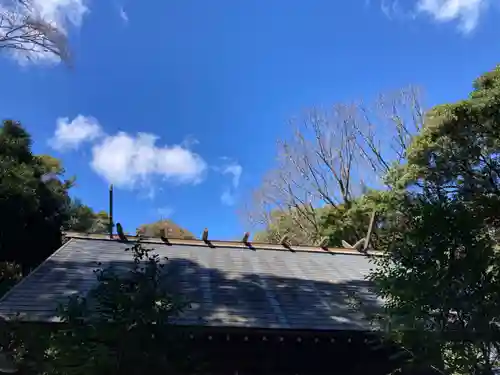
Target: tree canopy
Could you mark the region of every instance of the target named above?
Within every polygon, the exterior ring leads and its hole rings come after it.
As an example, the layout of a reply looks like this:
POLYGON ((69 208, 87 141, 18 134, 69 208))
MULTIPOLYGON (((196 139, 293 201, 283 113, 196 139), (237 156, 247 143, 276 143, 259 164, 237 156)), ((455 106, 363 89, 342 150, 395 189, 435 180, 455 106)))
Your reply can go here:
POLYGON ((196 239, 195 235, 183 228, 178 225, 171 220, 167 219, 163 219, 149 224, 144 224, 139 227, 137 231, 146 237, 160 237, 162 234, 162 229, 165 235, 169 238, 182 239, 196 239))
POLYGON ((106 212, 95 212, 78 199, 69 197, 69 191, 74 184, 75 178, 64 179, 65 171, 60 160, 48 155, 34 155, 31 150, 32 142, 30 135, 19 123, 11 120, 5 120, 0 129, 0 209, 1 214, 0 243, 0 262, 14 263, 2 266, 2 272, 14 275, 11 271, 17 269, 16 264, 21 266, 25 273, 45 259, 61 245, 61 229, 93 233, 104 233, 108 232, 109 218, 106 212))
POLYGON ((103 234, 109 232, 109 214, 105 211, 96 212, 90 207, 82 203, 79 199, 71 199, 69 206, 69 217, 64 226, 64 230, 85 233, 94 233, 103 234))
POLYGON ((66 208, 69 202, 68 189, 71 185, 71 181, 62 181, 59 177, 61 170, 54 169, 54 165, 47 164, 48 159, 35 156, 31 151, 31 137, 17 122, 6 120, 0 130, 0 213, 2 211, 0 229, 0 252, 2 261, 13 261, 29 268, 44 259, 60 245, 61 237, 60 230, 68 217, 66 208), (49 173, 53 174, 56 178, 44 178, 49 173))
POLYGON ((437 106, 427 113, 424 129, 413 139, 408 151, 408 163, 398 167, 394 175, 401 176, 400 185, 408 188, 404 199, 396 201, 395 207, 404 219, 399 226, 393 228, 393 240, 386 249, 389 256, 379 261, 379 268, 372 276, 380 294, 386 298, 387 320, 391 326, 396 326, 400 341, 416 354, 410 366, 432 366, 446 373, 459 374, 493 374, 500 361, 499 321, 500 317, 500 256, 497 239, 499 220, 499 178, 498 169, 500 146, 500 67, 476 79, 473 90, 467 99, 454 103, 437 106))

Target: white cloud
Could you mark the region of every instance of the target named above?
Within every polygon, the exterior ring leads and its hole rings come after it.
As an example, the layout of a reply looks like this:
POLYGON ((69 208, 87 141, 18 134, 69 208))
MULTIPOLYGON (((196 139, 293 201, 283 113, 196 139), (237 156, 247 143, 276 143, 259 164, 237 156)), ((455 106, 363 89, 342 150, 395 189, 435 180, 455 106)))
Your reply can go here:
POLYGON ((138 133, 135 137, 122 132, 112 136, 107 136, 104 140, 93 146, 91 166, 95 172, 118 187, 127 188, 132 188, 138 185, 145 187, 150 186, 152 178, 157 177, 180 183, 200 183, 204 177, 206 169, 206 163, 199 155, 180 145, 159 147, 155 145, 158 138, 154 135, 145 133, 138 133))
MULTIPOLYGON (((50 45, 56 47, 64 52, 65 36, 70 28, 80 28, 84 17, 89 11, 86 0, 33 0, 26 6, 14 0, 0 0, 0 12, 2 16, 2 26, 9 25, 9 29, 18 28, 17 33, 20 35, 33 29, 41 30, 51 41, 50 45), (27 19, 30 26, 21 28, 19 26, 26 24, 27 19), (51 25, 53 29, 44 25, 51 25), (53 32, 56 28, 58 32, 53 32)), ((11 54, 19 63, 24 64, 28 62, 41 63, 56 63, 60 61, 60 58, 46 48, 35 43, 27 43, 23 43, 24 49, 10 49, 11 54)))
POLYGON ((479 21, 482 12, 486 9, 489 4, 490 0, 419 0, 417 6, 417 11, 428 14, 439 22, 459 21, 460 28, 464 33, 468 33, 475 29, 479 21))
POLYGON ((57 119, 56 129, 53 138, 49 140, 49 144, 55 149, 61 151, 72 149, 76 149, 84 142, 88 142, 93 141, 102 136, 103 134, 101 127, 97 120, 92 117, 88 117, 81 115, 79 115, 69 122, 69 118, 61 118, 57 119))
POLYGON ((198 143, 192 137, 180 144, 160 146, 156 145, 158 136, 147 133, 139 133, 132 135, 122 132, 111 135, 104 132, 97 119, 89 116, 78 115, 70 122, 68 117, 57 119, 56 129, 53 136, 48 142, 52 148, 62 151, 76 150, 85 142, 93 144, 90 165, 93 171, 117 187, 129 189, 140 188, 147 198, 153 199, 157 191, 163 190, 154 183, 159 179, 167 180, 174 183, 189 184, 196 184, 201 182, 206 175, 207 165, 203 158, 190 149, 190 145, 198 143))

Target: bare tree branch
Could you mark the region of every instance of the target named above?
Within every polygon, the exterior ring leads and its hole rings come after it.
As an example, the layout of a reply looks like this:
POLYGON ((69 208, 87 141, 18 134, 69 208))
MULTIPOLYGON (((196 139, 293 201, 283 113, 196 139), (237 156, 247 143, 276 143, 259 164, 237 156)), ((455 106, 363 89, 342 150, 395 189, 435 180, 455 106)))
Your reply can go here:
POLYGON ((420 102, 420 94, 417 88, 411 87, 399 91, 379 96, 370 106, 362 103, 337 104, 327 110, 316 108, 310 110, 298 121, 293 121, 294 131, 291 137, 279 142, 277 164, 264 178, 261 185, 254 193, 253 198, 244 213, 253 227, 272 228, 274 241, 278 241, 283 235, 287 234, 298 243, 313 243, 323 237, 317 208, 326 207, 338 208, 339 204, 348 209, 354 199, 365 192, 367 187, 381 187, 384 177, 394 163, 403 163, 406 158, 406 150, 414 135, 422 126, 424 114, 420 102), (288 226, 279 223, 286 214, 293 224, 288 226), (284 229, 287 233, 281 233, 284 229))
POLYGON ((67 43, 67 39, 63 30, 58 29, 55 24, 43 19, 36 11, 30 0, 13 0, 10 7, 0 6, 0 49, 7 50, 17 57, 21 57, 30 60, 36 59, 42 55, 50 55, 68 63, 70 62, 70 55, 67 43))
POLYGON ((383 178, 394 163, 399 164, 406 160, 406 151, 414 135, 423 127, 424 113, 421 103, 421 94, 418 88, 410 86, 401 90, 380 96, 371 106, 358 105, 359 114, 363 119, 356 124, 362 124, 357 129, 359 143, 357 145, 361 154, 371 167, 374 173, 383 178))

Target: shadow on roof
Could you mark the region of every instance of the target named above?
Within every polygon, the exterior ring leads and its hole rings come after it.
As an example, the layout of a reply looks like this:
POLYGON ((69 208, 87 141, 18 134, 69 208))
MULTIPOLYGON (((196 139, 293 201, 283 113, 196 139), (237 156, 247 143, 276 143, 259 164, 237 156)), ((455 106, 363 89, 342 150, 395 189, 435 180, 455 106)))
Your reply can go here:
MULTIPOLYGON (((218 269, 206 267, 192 260, 180 258, 167 260, 165 267, 165 286, 173 293, 182 295, 190 301, 191 305, 175 323, 185 325, 196 325, 260 328, 320 330, 363 330, 370 329, 366 316, 376 311, 380 303, 372 292, 369 281, 357 280, 338 282, 329 282, 290 277, 278 277, 273 275, 235 272, 225 272, 218 269)), ((26 315, 29 320, 45 320, 54 318, 58 303, 63 302, 72 294, 86 295, 96 284, 96 276, 92 271, 97 268, 96 262, 62 261, 53 258, 46 261, 28 280, 17 287, 0 303, 0 314, 10 315, 16 312, 26 315)), ((102 267, 114 267, 120 269, 129 269, 133 261, 104 261, 102 267)))

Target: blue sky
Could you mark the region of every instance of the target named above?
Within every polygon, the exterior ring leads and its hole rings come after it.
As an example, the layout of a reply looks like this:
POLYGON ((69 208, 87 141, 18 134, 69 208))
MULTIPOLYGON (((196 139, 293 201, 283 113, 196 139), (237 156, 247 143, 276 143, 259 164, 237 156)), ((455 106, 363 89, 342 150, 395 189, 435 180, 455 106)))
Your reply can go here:
POLYGON ((213 0, 209 1, 175 0, 148 2, 133 0, 35 0, 35 4, 44 16, 66 30, 74 57, 72 69, 44 54, 31 63, 24 63, 6 51, 0 61, 4 88, 0 94, 1 117, 20 120, 33 136, 35 153, 47 153, 62 159, 68 175, 77 175, 77 184, 72 193, 96 210, 107 209, 108 184, 115 183, 115 217, 130 232, 140 224, 167 216, 198 235, 208 226, 212 238, 226 239, 240 236, 244 229, 236 213, 242 200, 273 164, 276 140, 289 134, 288 119, 308 107, 373 96, 378 92, 412 84, 422 85, 429 105, 455 100, 468 94, 473 78, 500 62, 498 44, 500 29, 493 24, 499 15, 498 2, 482 0, 346 1, 320 0, 313 1, 293 0, 254 1, 213 0))

